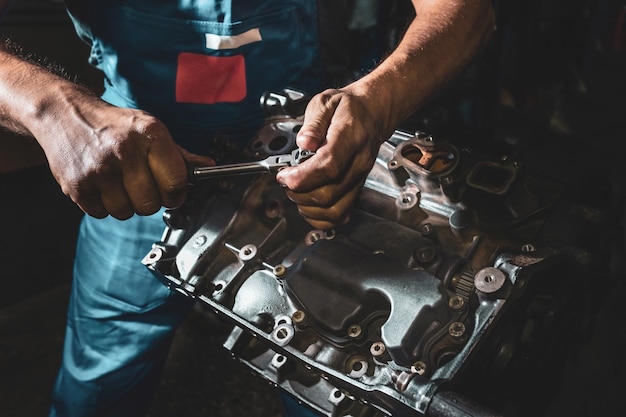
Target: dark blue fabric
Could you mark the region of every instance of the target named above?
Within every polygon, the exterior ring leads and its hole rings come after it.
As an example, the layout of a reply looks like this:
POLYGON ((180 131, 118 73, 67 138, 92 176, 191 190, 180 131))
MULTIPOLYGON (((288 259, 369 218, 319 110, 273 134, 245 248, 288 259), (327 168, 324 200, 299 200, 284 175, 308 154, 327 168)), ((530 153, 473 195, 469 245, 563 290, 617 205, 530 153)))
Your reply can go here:
MULTIPOLYGON (((162 120, 179 143, 192 152, 206 153, 216 135, 247 140, 262 120, 259 98, 263 92, 292 87, 314 94, 325 82, 317 65, 316 1, 307 0, 230 1, 102 0, 67 0, 67 6, 79 36, 91 45, 90 62, 105 73, 104 99, 115 105, 146 110, 162 120), (239 103, 199 104, 177 103, 174 98, 175 60, 180 52, 221 55, 239 53, 245 56, 248 91, 246 97, 239 103), (205 49, 205 33, 235 35, 254 27, 260 28, 264 41, 246 45, 238 50, 209 51, 205 49)), ((140 416, 148 405, 175 330, 192 306, 189 300, 163 286, 140 262, 155 241, 159 241, 165 225, 161 213, 146 217, 136 216, 128 220, 84 218, 79 233, 62 365, 55 386, 50 416, 61 417, 114 416, 140 416)), ((291 405, 289 415, 300 414, 291 405)))
POLYGON ((281 393, 281 399, 283 407, 283 413, 284 417, 319 417, 322 415, 315 412, 309 408, 302 405, 293 397, 285 393, 281 393))
POLYGON ((89 416, 98 415, 123 416, 139 416, 149 403, 176 327, 184 319, 192 305, 189 299, 170 291, 155 278, 140 262, 163 231, 162 212, 148 217, 136 216, 124 222, 110 217, 100 220, 87 216, 81 221, 74 268, 74 277, 69 306, 62 365, 55 386, 51 416, 89 416))
POLYGON ((228 132, 234 128, 257 128, 264 118, 258 100, 265 91, 279 91, 287 86, 315 94, 328 83, 320 64, 317 30, 315 1, 278 0, 264 1, 120 1, 74 0, 67 5, 78 32, 91 46, 90 62, 105 73, 105 92, 102 98, 116 105, 143 109, 157 116, 171 129, 182 133, 178 141, 190 151, 203 150, 198 141, 214 132, 228 132), (177 56, 184 52, 220 57, 239 55, 245 58, 248 90, 245 99, 240 102, 211 104, 175 103, 174 90, 177 56), (238 35, 252 28, 260 29, 263 40, 234 49, 214 50, 206 48, 205 34, 226 35, 238 35))

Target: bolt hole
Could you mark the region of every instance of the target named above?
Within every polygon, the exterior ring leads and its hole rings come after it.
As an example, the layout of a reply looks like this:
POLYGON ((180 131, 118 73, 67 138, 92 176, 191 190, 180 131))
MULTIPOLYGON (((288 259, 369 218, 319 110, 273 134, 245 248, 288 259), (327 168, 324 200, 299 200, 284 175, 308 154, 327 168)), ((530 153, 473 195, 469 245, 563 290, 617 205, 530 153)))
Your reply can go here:
POLYGON ((282 149, 287 145, 288 141, 287 137, 283 136, 277 136, 271 140, 268 146, 270 150, 275 151, 282 149))

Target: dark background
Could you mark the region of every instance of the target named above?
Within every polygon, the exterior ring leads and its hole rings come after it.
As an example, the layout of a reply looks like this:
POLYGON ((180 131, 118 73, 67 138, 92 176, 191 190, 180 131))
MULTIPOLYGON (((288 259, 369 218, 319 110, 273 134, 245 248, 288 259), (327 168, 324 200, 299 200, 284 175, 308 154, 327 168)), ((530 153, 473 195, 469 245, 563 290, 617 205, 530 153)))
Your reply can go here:
MULTIPOLYGON (((493 41, 466 71, 424 110, 413 116, 403 127, 422 130, 458 143, 498 154, 508 154, 537 171, 574 185, 574 190, 614 220, 611 251, 604 267, 609 270, 610 280, 602 283, 602 298, 589 339, 580 341, 579 355, 564 372, 547 416, 585 416, 616 415, 626 385, 624 308, 623 235, 625 172, 623 142, 626 137, 626 39, 625 0, 512 0, 494 2, 499 17, 493 41)), ((49 403, 49 394, 59 362, 76 235, 81 213, 62 193, 45 165, 45 158, 32 140, 0 132, 0 217, 4 226, 0 238, 0 416, 45 416, 49 403)), ((238 365, 220 345, 228 330, 222 323, 198 311, 179 329, 158 394, 148 416, 228 416, 232 415, 279 416, 281 410, 270 386, 238 365)), ((18 1, 0 27, 0 33, 40 56, 48 56, 83 83, 99 92, 101 77, 86 64, 87 50, 74 34, 60 2, 36 0, 18 1)), ((352 28, 340 44, 351 74, 357 75, 367 70, 401 32, 411 7, 407 1, 381 1, 376 25, 352 28)))

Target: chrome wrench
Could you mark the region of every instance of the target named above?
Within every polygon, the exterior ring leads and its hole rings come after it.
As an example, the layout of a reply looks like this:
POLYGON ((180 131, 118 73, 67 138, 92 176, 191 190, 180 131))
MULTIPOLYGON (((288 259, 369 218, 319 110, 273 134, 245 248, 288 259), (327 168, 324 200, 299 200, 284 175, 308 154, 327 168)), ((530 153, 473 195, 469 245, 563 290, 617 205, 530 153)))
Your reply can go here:
POLYGON ((297 148, 289 154, 272 155, 262 160, 242 163, 212 166, 205 166, 199 167, 191 166, 189 169, 189 176, 191 184, 201 180, 217 178, 235 175, 266 173, 276 173, 281 169, 290 166, 296 166, 312 156, 316 153, 314 152, 297 148))

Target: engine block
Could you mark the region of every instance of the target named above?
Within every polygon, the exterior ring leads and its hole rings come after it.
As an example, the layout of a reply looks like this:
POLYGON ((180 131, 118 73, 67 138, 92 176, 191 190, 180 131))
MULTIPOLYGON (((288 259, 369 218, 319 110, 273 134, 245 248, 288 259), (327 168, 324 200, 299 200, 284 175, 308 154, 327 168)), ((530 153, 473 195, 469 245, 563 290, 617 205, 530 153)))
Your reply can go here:
MULTIPOLYGON (((505 376, 512 367, 517 373, 544 351, 544 343, 566 319, 555 320, 561 310, 571 316, 579 303, 571 301, 580 267, 573 261, 581 252, 554 248, 545 228, 563 191, 557 182, 527 174, 520 165, 505 158, 494 158, 439 141, 423 132, 411 133, 398 130, 383 144, 349 222, 332 230, 314 230, 301 216, 273 175, 244 176, 212 180, 192 185, 186 204, 165 212, 165 234, 142 261, 168 287, 195 299, 235 325, 224 346, 248 367, 324 416, 413 416, 495 415, 500 399, 521 388, 505 376)), ((295 147, 295 135, 302 122, 301 116, 274 111, 247 149, 252 158, 284 153, 295 147)))

